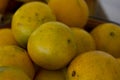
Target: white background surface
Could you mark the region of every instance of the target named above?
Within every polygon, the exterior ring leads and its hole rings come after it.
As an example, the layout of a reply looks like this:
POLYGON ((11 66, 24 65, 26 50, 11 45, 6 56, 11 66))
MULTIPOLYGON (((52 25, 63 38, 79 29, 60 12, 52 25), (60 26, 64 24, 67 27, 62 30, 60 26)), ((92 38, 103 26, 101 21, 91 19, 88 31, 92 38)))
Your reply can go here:
POLYGON ((97 4, 96 8, 97 6, 96 14, 95 15, 99 17, 107 19, 115 22, 120 23, 120 0, 98 0, 97 4))

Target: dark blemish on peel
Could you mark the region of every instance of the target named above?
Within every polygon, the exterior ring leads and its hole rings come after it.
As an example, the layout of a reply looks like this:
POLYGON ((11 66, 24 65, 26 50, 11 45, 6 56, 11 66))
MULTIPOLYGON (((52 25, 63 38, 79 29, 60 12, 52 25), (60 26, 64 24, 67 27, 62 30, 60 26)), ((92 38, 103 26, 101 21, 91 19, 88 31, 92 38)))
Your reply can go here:
POLYGON ((115 33, 114 32, 110 32, 110 36, 115 36, 115 33))
POLYGON ((72 40, 68 39, 67 42, 70 43, 71 41, 72 40))
POLYGON ((74 71, 72 71, 72 77, 75 77, 76 76, 76 72, 74 71))

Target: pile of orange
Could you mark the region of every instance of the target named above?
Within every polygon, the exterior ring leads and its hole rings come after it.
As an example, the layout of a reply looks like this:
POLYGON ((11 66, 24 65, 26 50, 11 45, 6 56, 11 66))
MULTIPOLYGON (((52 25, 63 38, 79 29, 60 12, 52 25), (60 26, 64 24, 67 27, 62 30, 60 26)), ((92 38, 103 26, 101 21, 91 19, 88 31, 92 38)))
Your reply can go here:
POLYGON ((1 28, 0 31, 0 80, 56 80, 120 80, 120 26, 116 24, 112 23, 107 23, 101 24, 95 27, 89 32, 85 28, 87 24, 89 17, 89 10, 87 5, 84 0, 46 0, 47 4, 40 1, 26 0, 20 0, 27 2, 17 9, 17 10, 13 15, 10 28, 1 28))

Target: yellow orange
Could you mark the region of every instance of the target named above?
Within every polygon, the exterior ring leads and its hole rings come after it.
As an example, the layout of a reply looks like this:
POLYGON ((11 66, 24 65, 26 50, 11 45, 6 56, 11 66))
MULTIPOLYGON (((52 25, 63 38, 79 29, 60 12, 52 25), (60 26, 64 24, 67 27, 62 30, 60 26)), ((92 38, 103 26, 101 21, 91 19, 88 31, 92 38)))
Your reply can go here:
POLYGON ((65 24, 67 24, 69 26, 74 27, 72 26, 83 28, 87 22, 89 14, 88 8, 86 3, 85 0, 49 0, 48 3, 48 4, 53 11, 56 16, 57 20, 64 23, 65 24))
POLYGON ((8 45, 6 46, 0 46, 0 66, 10 66, 17 67, 21 69, 32 79, 34 77, 35 71, 32 63, 26 51, 26 50, 23 49, 18 46, 14 45, 8 45))
POLYGON ((26 73, 20 69, 15 67, 2 66, 1 68, 0 66, 0 80, 33 80, 31 79, 30 79, 26 73))
POLYGON ((120 64, 120 58, 117 58, 117 60, 120 64))
POLYGON ((71 29, 66 25, 62 23, 58 22, 48 22, 43 24, 32 33, 28 41, 28 48, 27 46, 28 52, 32 60, 37 64, 42 67, 46 69, 53 70, 59 69, 64 67, 73 59, 76 54, 76 45, 71 29))
POLYGON ((92 35, 95 41, 96 46, 97 50, 100 50, 105 51, 109 53, 113 56, 116 57, 120 57, 120 26, 113 23, 103 23, 105 24, 101 24, 96 27, 91 31, 91 35, 92 35))
POLYGON ((0 31, 0 46, 7 45, 18 45, 16 39, 14 37, 12 32, 10 28, 1 28, 0 31))
POLYGON ((96 48, 95 42, 93 38, 90 34, 91 33, 89 33, 83 29, 78 28, 74 27, 71 28, 71 29, 74 35, 77 47, 77 53, 79 54, 89 51, 97 49, 96 48))
POLYGON ((107 53, 102 51, 99 51, 95 50, 97 51, 92 51, 86 52, 77 56, 71 63, 68 68, 67 75, 68 80, 120 80, 120 65, 116 60, 114 57, 107 53))
POLYGON ((65 76, 62 70, 47 70, 41 69, 43 70, 40 70, 37 74, 35 78, 35 80, 51 80, 49 79, 54 80, 66 80, 65 77, 65 76))
POLYGON ((55 16, 52 12, 50 8, 49 9, 48 5, 39 1, 33 1, 28 3, 27 3, 20 7, 14 14, 12 20, 12 29, 13 35, 14 35, 16 40, 19 44, 20 45, 25 48, 27 47, 27 43, 28 39, 32 32, 42 24, 46 22, 53 21, 57 20, 56 19, 55 16))

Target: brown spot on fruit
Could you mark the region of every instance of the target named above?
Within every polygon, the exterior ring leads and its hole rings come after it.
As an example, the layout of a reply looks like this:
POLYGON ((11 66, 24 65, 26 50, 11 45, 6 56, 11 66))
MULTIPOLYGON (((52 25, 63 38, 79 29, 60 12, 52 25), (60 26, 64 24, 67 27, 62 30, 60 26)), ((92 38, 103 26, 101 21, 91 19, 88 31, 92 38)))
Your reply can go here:
POLYGON ((114 37, 115 35, 115 33, 114 32, 110 32, 110 36, 114 37))
POLYGON ((72 77, 75 77, 76 73, 75 71, 72 71, 72 77))
POLYGON ((72 40, 68 39, 67 42, 70 43, 71 41, 72 40))

